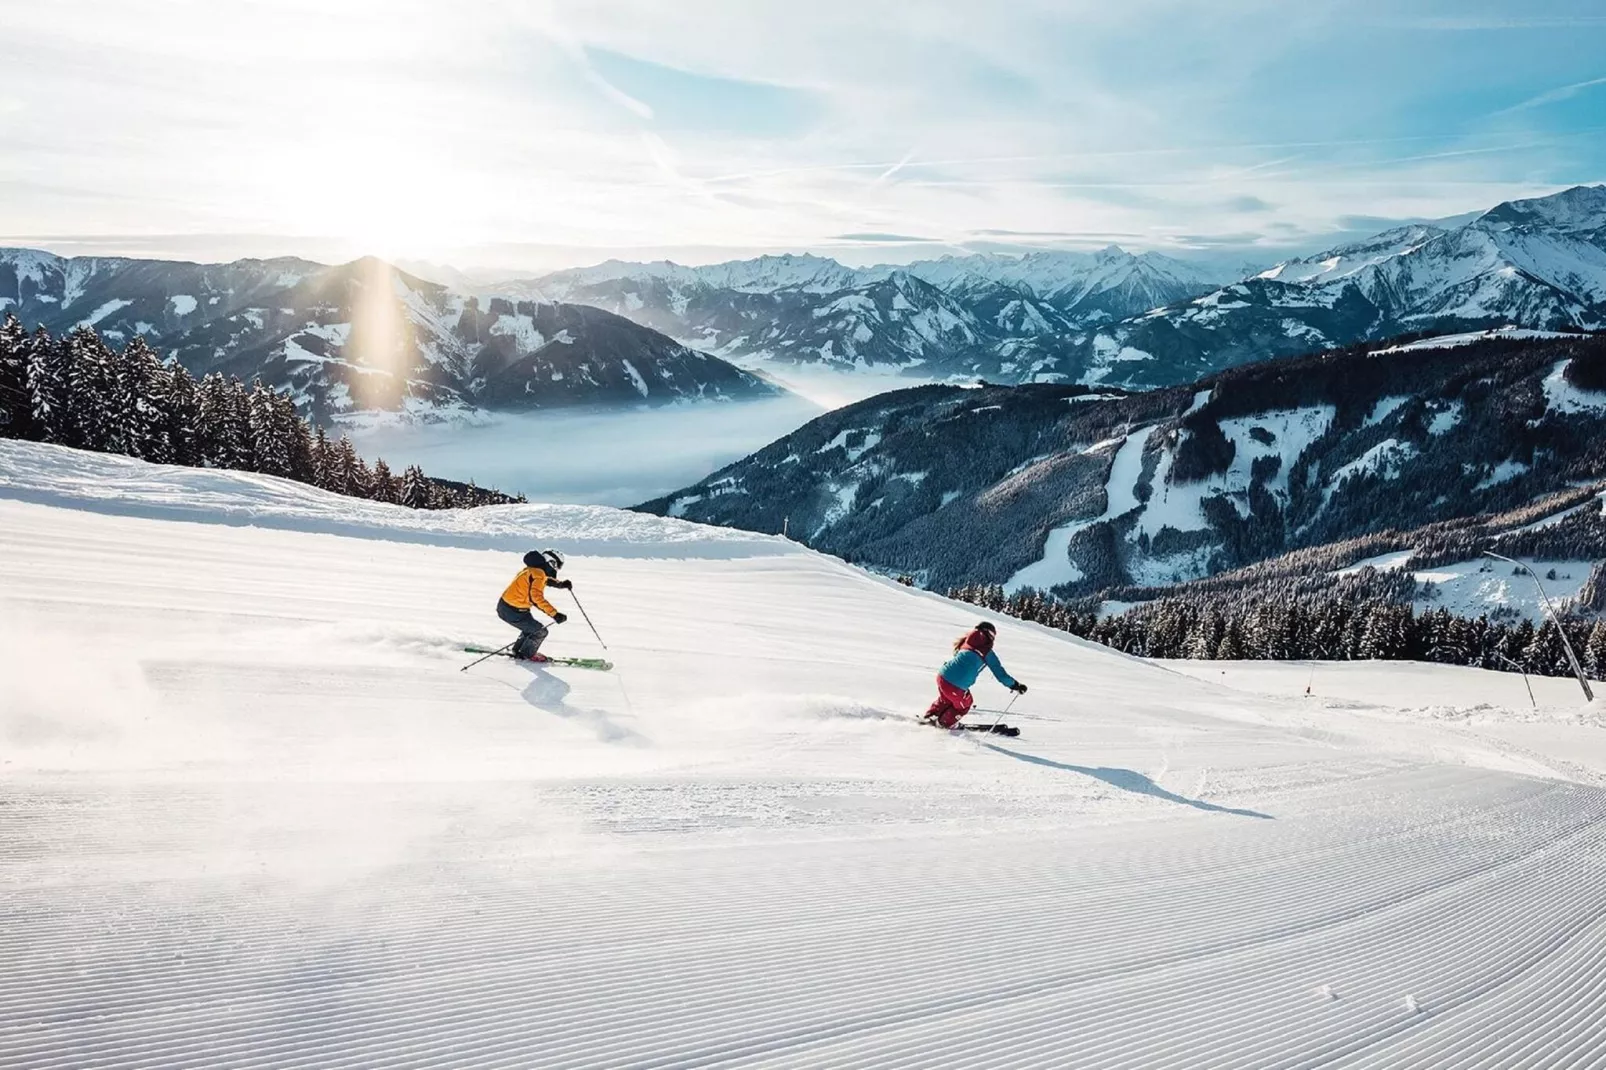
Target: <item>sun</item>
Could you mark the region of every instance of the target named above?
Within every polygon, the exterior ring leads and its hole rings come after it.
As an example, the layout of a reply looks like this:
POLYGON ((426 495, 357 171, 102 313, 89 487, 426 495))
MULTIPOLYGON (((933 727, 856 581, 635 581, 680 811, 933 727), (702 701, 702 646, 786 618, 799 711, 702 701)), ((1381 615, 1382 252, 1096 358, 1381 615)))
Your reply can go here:
POLYGON ((333 239, 353 257, 371 255, 384 258, 421 257, 461 243, 478 210, 471 207, 478 200, 473 193, 474 182, 440 155, 420 145, 416 138, 399 139, 360 132, 337 138, 323 137, 296 154, 293 162, 275 161, 263 190, 262 206, 275 228, 284 232, 333 239))

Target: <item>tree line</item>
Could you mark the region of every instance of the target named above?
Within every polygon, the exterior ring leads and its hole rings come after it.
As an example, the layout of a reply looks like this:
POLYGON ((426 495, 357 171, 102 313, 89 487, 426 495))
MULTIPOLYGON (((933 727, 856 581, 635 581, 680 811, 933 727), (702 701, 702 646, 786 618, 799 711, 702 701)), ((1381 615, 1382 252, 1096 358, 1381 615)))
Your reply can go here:
POLYGON ((1606 679, 1606 619, 1568 618, 1536 627, 1529 619, 1464 618, 1441 608, 1418 610, 1410 600, 1421 593, 1408 572, 1381 572, 1368 568, 1336 585, 1312 585, 1305 590, 1294 580, 1226 594, 1163 597, 1116 615, 1100 615, 1096 603, 1072 604, 1029 590, 1008 597, 1000 586, 972 585, 949 590, 949 596, 996 612, 1053 627, 1133 655, 1155 658, 1218 660, 1411 660, 1502 670, 1520 668, 1535 675, 1568 676, 1572 674, 1560 636, 1563 628, 1590 677, 1606 679))
POLYGON ((12 313, 0 325, 0 436, 118 454, 159 463, 254 472, 283 477, 345 495, 422 509, 460 508, 525 501, 490 489, 429 477, 415 464, 395 474, 381 457, 369 466, 345 435, 334 441, 300 415, 290 397, 255 380, 250 386, 214 371, 198 381, 177 361, 165 361, 138 335, 117 351, 87 326, 54 338, 42 327, 30 334, 12 313))

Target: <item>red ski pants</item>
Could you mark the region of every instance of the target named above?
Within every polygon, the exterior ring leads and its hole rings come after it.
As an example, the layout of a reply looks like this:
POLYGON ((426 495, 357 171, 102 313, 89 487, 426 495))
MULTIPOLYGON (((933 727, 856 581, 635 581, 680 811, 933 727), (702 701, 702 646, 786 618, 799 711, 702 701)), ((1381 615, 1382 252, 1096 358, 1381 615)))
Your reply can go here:
POLYGON ((936 678, 938 697, 927 710, 926 717, 933 719, 944 728, 951 728, 971 709, 974 699, 970 691, 957 687, 939 675, 936 678))

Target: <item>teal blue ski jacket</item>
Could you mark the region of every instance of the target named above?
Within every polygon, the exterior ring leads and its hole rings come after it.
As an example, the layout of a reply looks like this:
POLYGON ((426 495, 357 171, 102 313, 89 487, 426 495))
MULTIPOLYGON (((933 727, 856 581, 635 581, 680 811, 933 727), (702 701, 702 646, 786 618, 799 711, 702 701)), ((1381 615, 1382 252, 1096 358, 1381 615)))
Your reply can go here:
POLYGON ((965 648, 958 651, 943 665, 939 675, 951 685, 966 690, 974 686, 984 667, 990 670, 997 680, 1007 688, 1013 688, 1018 683, 1005 670, 995 652, 989 652, 984 656, 972 649, 965 648))

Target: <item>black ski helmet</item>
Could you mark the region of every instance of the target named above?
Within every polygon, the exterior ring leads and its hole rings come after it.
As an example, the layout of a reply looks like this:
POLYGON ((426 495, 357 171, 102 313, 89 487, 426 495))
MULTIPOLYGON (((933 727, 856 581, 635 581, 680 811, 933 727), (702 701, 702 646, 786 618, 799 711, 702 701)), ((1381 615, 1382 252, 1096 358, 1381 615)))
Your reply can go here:
POLYGON ((564 565, 564 557, 558 550, 552 549, 538 551, 533 550, 526 553, 523 558, 524 565, 528 568, 540 569, 548 575, 555 577, 558 571, 564 565))
POLYGON ((984 621, 976 625, 976 630, 984 632, 990 635, 996 635, 996 626, 989 622, 984 621))

